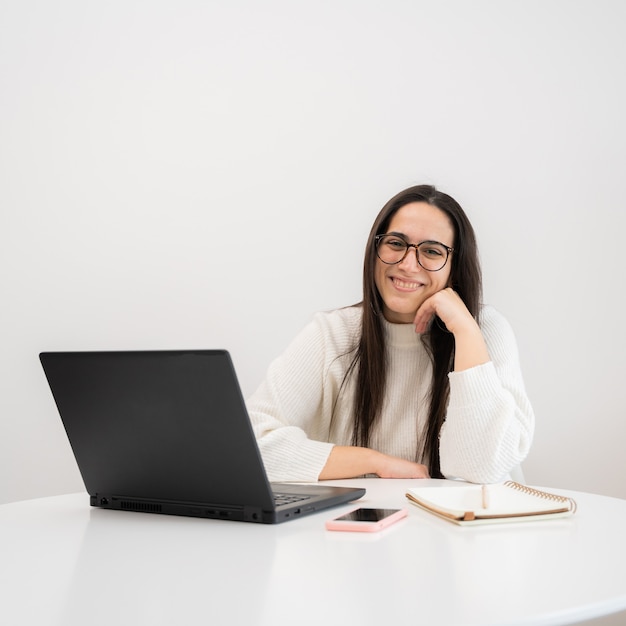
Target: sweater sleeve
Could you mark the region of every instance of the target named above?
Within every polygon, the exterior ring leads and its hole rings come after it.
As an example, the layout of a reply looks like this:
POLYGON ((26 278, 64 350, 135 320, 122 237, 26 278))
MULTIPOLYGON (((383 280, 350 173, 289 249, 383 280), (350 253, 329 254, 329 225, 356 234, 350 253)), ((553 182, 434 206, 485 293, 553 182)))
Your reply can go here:
POLYGON ((323 441, 323 402, 326 361, 326 334, 323 314, 318 314, 310 324, 297 336, 280 357, 271 363, 264 381, 246 402, 263 461, 270 481, 317 481, 334 444, 323 441))
POLYGON ((450 396, 446 420, 440 433, 440 460, 442 473, 449 478, 453 477, 479 483, 497 482, 504 479, 509 472, 523 461, 529 452, 534 430, 534 414, 525 390, 520 367, 517 346, 513 332, 507 321, 491 307, 484 307, 481 327, 491 359, 488 363, 463 371, 450 373, 450 396))

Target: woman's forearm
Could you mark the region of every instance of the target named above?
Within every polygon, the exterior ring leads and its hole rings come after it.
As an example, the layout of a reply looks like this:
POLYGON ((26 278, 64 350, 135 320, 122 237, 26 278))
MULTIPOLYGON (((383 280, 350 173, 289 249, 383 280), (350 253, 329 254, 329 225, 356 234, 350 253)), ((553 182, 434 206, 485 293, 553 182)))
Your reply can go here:
POLYGON ((351 478, 368 474, 375 474, 383 478, 428 478, 428 470, 424 465, 383 454, 377 451, 368 448, 352 446, 334 446, 322 471, 319 476, 320 480, 351 478))

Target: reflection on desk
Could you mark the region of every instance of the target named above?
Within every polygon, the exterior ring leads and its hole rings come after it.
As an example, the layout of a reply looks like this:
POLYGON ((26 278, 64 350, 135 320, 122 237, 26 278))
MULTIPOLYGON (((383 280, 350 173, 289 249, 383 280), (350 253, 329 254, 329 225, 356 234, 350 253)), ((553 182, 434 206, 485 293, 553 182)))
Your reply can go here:
POLYGON ((97 625, 101 624, 248 623, 262 626, 272 624, 358 624, 364 626, 391 622, 444 625, 566 624, 626 609, 626 539, 623 527, 626 511, 625 500, 574 492, 558 492, 575 498, 579 508, 572 518, 495 526, 457 527, 407 503, 405 489, 418 484, 456 487, 454 481, 426 481, 362 479, 331 484, 366 486, 367 494, 358 502, 275 526, 91 509, 87 494, 75 494, 0 506, 0 582, 3 592, 3 616, 8 624, 97 625), (378 534, 325 531, 324 521, 359 506, 408 508, 410 516, 378 534))

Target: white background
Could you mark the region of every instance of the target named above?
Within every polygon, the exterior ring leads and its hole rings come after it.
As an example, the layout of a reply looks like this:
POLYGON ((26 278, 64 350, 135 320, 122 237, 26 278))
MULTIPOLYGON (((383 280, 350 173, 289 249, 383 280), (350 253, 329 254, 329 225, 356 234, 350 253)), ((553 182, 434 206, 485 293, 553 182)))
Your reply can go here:
POLYGON ((626 497, 624 347, 624 174, 626 170, 626 85, 624 80, 626 4, 620 0, 430 1, 421 0, 189 1, 0 0, 0 341, 0 502, 81 490, 82 483, 37 358, 42 350, 226 348, 231 351, 246 396, 259 384, 269 363, 316 312, 353 303, 361 299, 361 264, 366 237, 375 215, 392 195, 410 185, 428 182, 453 195, 464 206, 477 231, 484 269, 485 299, 506 315, 516 331, 527 387, 537 415, 535 443, 524 468, 529 483, 626 497))

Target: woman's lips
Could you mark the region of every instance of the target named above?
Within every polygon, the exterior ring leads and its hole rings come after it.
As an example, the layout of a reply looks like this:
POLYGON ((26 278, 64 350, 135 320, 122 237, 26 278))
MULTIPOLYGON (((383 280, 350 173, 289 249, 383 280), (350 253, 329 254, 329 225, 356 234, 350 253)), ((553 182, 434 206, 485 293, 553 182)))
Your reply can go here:
POLYGON ((418 289, 423 286, 423 283, 404 279, 397 277, 391 277, 392 282, 395 288, 402 291, 414 291, 418 289))

